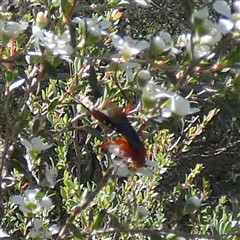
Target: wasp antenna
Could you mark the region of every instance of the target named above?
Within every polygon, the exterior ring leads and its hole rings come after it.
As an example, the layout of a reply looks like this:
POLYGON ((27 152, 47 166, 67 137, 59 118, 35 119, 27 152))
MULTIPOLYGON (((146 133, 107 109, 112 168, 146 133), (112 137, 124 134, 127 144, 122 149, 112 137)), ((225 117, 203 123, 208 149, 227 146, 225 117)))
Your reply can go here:
POLYGON ((129 98, 122 89, 121 86, 120 86, 118 81, 116 81, 117 77, 116 75, 118 71, 118 66, 119 66, 118 62, 115 66, 115 71, 114 78, 112 79, 122 94, 125 99, 129 102, 130 99, 129 98))

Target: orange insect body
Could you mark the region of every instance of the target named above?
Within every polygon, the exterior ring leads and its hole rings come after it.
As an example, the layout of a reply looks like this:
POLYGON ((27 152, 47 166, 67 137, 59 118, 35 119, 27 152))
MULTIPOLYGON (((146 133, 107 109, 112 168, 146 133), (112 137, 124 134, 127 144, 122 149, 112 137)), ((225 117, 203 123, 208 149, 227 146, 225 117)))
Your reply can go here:
POLYGON ((134 150, 131 144, 127 138, 123 137, 120 137, 122 138, 116 140, 110 141, 102 145, 102 147, 108 147, 112 145, 118 145, 119 147, 119 156, 123 157, 124 158, 129 158, 133 161, 132 162, 130 166, 131 168, 136 169, 143 167, 145 165, 146 159, 145 161, 146 156, 146 152, 145 148, 141 146, 136 150, 134 150))
POLYGON ((108 142, 102 146, 119 145, 120 155, 125 158, 132 158, 132 168, 137 169, 144 166, 146 161, 146 151, 144 146, 138 135, 131 125, 126 116, 118 106, 110 101, 106 101, 103 105, 101 110, 92 110, 92 115, 97 119, 102 122, 106 124, 111 128, 115 130, 119 133, 123 135, 123 137, 119 139, 108 142))

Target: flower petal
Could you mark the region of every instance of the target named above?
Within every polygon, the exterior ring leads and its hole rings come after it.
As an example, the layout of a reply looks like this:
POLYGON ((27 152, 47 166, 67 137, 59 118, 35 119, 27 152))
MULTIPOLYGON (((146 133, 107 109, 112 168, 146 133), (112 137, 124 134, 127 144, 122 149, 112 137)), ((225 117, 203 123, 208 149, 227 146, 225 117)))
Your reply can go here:
POLYGON ((52 205, 52 202, 50 198, 46 196, 45 196, 41 199, 40 204, 41 206, 48 210, 48 208, 49 210, 52 205))
POLYGON ((122 177, 127 177, 130 173, 130 172, 127 165, 122 161, 117 160, 113 162, 113 167, 116 175, 122 177))
POLYGON ((43 223, 40 219, 36 218, 33 220, 33 224, 34 228, 36 231, 37 233, 42 227, 43 223))
POLYGON ((240 1, 239 0, 235 0, 234 2, 233 0, 233 5, 235 13, 240 13, 240 1))
POLYGON ((152 176, 154 174, 153 171, 150 170, 146 168, 140 168, 142 169, 138 169, 136 172, 137 175, 146 176, 152 176))
POLYGON ((218 29, 223 35, 225 35, 231 31, 234 25, 234 23, 230 20, 222 18, 219 20, 218 29))
POLYGON ((38 193, 38 189, 27 189, 24 193, 24 194, 29 202, 35 202, 36 200, 36 194, 38 193))
POLYGON ((49 229, 48 229, 51 234, 52 235, 53 235, 59 232, 59 227, 55 224, 51 226, 50 225, 49 229))
POLYGON ((108 147, 109 152, 117 156, 120 156, 120 146, 118 145, 112 144, 111 143, 108 147))
POLYGON ((43 143, 40 137, 36 137, 32 138, 31 142, 33 146, 33 149, 41 151, 44 150, 48 149, 53 145, 49 144, 43 143))
POLYGON ((9 235, 6 233, 1 229, 0 230, 0 236, 1 240, 2 238, 6 239, 4 238, 9 239, 10 235, 9 235))
POLYGON ((22 145, 28 149, 31 149, 32 148, 32 144, 27 140, 23 138, 20 138, 20 141, 22 145))
POLYGON ((232 17, 231 11, 230 7, 227 2, 223 1, 215 1, 213 5, 213 8, 219 13, 231 19, 232 17))
POLYGON ((154 167, 158 167, 159 166, 158 162, 154 161, 146 160, 145 165, 147 166, 154 167))
POLYGON ((195 108, 190 108, 190 110, 188 114, 193 114, 199 112, 201 110, 198 108, 193 107, 195 108))
POLYGON ((15 195, 11 197, 11 202, 16 203, 14 204, 20 205, 24 204, 24 201, 22 196, 18 195, 15 195))

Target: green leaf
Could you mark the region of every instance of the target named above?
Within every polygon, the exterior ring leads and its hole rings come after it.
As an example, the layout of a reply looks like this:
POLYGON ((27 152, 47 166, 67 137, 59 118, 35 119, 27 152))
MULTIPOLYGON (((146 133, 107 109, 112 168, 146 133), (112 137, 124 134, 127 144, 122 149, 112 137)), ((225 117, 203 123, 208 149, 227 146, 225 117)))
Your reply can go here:
POLYGON ((237 199, 233 199, 232 202, 232 207, 233 219, 237 219, 239 217, 240 209, 239 203, 237 199))
POLYGON ((58 73, 56 79, 61 80, 66 80, 70 78, 70 77, 69 73, 58 73))
POLYGON ((176 234, 171 233, 166 236, 166 240, 176 240, 177 237, 176 234))
POLYGON ((232 64, 240 61, 240 46, 237 46, 236 48, 232 50, 226 58, 226 60, 228 60, 230 64, 232 64))
POLYGON ((111 213, 108 213, 108 216, 110 216, 111 222, 110 220, 111 227, 122 228, 124 227, 120 224, 120 223, 118 219, 118 217, 111 213))
POLYGON ((61 8, 64 15, 65 16, 67 16, 69 13, 71 9, 70 1, 62 0, 61 1, 61 8))
POLYGON ((41 200, 45 194, 43 191, 39 191, 36 195, 35 199, 37 200, 41 200))
POLYGON ((32 131, 33 135, 36 135, 38 133, 40 126, 40 120, 38 119, 36 119, 33 124, 32 127, 32 131))
POLYGON ((103 140, 103 138, 101 134, 97 129, 93 128, 90 126, 86 126, 82 129, 85 131, 95 137, 99 139, 99 140, 103 140))
POLYGON ((12 71, 6 71, 5 76, 6 82, 9 84, 13 81, 14 77, 14 72, 12 71))
POLYGON ((81 233, 78 227, 76 227, 73 223, 69 223, 71 224, 68 224, 68 227, 73 234, 73 235, 79 239, 87 239, 85 238, 87 237, 82 234, 81 233))
POLYGON ((28 120, 30 115, 30 112, 28 108, 26 107, 25 106, 21 113, 21 120, 28 120))
POLYGON ((46 72, 47 73, 52 77, 55 78, 57 77, 57 72, 55 68, 54 68, 52 64, 47 61, 42 62, 44 63, 46 72))
POLYGON ((90 65, 89 74, 88 80, 89 82, 90 88, 92 89, 92 93, 95 95, 97 94, 99 90, 98 85, 97 77, 95 69, 93 65, 90 65))
POLYGON ((43 60, 41 56, 34 56, 26 55, 25 60, 26 58, 26 60, 29 65, 38 63, 42 63, 42 59, 43 60))
POLYGON ((227 220, 224 225, 223 232, 223 234, 226 234, 232 229, 231 222, 230 220, 227 220))
POLYGON ((55 109, 59 103, 59 99, 58 98, 54 98, 50 103, 48 107, 48 112, 49 112, 55 109))
POLYGON ((73 64, 74 73, 77 74, 78 74, 78 73, 82 67, 82 59, 76 57, 73 64))
POLYGON ((26 177, 27 173, 27 164, 24 163, 26 162, 22 162, 26 160, 24 158, 23 160, 21 159, 11 158, 10 161, 10 165, 13 169, 14 168, 21 173, 23 173, 26 177))
POLYGON ((100 226, 103 222, 103 220, 105 216, 107 213, 107 211, 103 209, 104 210, 101 210, 93 223, 91 228, 92 230, 95 229, 99 228, 100 226))

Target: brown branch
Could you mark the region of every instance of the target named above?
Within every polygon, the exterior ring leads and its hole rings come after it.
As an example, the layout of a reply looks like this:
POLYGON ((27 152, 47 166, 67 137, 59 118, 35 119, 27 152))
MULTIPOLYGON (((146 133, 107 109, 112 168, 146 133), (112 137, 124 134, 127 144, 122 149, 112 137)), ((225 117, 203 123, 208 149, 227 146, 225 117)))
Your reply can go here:
POLYGON ((64 29, 65 26, 68 25, 74 12, 76 9, 76 5, 78 1, 76 0, 74 0, 72 4, 71 9, 68 14, 64 21, 63 21, 62 25, 62 29, 64 29))

